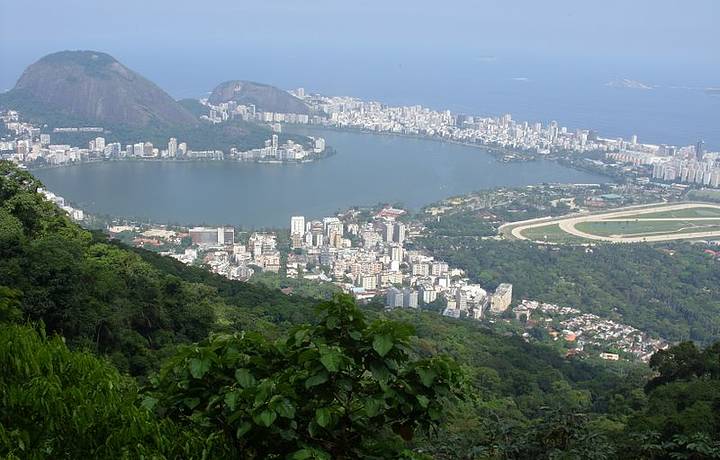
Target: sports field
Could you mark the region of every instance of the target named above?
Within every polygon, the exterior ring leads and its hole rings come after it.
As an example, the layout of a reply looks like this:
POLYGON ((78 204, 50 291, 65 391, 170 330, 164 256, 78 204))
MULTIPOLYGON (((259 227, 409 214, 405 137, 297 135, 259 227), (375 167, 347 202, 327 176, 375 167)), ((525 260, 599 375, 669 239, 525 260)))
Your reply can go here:
POLYGON ((554 219, 537 219, 509 224, 502 231, 508 238, 559 244, 579 244, 603 241, 608 242, 653 242, 688 239, 720 239, 720 205, 704 203, 662 203, 662 204, 631 207, 593 214, 576 214, 554 219))

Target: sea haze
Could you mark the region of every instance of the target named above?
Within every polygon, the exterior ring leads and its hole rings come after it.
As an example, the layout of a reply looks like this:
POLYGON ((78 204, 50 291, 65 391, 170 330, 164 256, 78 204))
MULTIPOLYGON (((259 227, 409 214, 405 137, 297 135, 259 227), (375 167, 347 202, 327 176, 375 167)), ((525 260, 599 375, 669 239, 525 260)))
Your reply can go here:
POLYGON ((235 162, 170 162, 138 161, 110 162, 34 171, 48 188, 90 212, 146 219, 162 223, 197 224, 232 224, 250 228, 287 227, 290 216, 299 214, 311 217, 321 217, 355 205, 370 205, 382 202, 403 204, 414 209, 446 197, 498 186, 517 186, 550 182, 575 183, 599 183, 608 181, 604 177, 568 168, 553 162, 503 163, 482 149, 434 141, 393 136, 322 130, 301 129, 298 133, 324 136, 339 154, 308 164, 273 165, 235 162))

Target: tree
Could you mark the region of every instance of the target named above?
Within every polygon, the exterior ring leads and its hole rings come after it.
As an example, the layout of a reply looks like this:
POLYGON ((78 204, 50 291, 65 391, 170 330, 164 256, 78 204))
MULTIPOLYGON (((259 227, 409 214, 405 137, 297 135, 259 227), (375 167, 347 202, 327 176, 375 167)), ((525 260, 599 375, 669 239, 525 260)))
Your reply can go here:
POLYGON ((396 458, 417 430, 425 430, 441 422, 444 400, 456 397, 461 381, 461 373, 455 363, 441 356, 411 362, 409 343, 412 330, 409 326, 380 319, 369 324, 350 296, 338 295, 332 300, 321 303, 318 308, 319 324, 315 326, 298 326, 273 343, 253 333, 215 335, 195 346, 186 347, 165 365, 155 380, 149 403, 155 405, 157 411, 188 423, 208 427, 209 435, 224 436, 237 455, 247 458, 270 458, 289 453, 291 458, 396 458))
POLYGON ((27 326, 0 325, 0 435, 0 457, 12 459, 79 458, 201 458, 204 451, 211 451, 219 446, 214 441, 196 436, 192 430, 183 430, 168 420, 159 420, 139 404, 136 382, 122 375, 108 363, 86 352, 71 352, 60 337, 46 338, 41 327, 38 332, 27 326))

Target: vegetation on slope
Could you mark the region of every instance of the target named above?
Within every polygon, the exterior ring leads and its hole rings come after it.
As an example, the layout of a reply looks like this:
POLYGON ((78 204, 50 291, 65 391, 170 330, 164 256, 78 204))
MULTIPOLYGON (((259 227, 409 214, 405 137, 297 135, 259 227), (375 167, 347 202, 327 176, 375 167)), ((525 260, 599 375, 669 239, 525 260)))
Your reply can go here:
POLYGON ((350 297, 340 296, 314 307, 314 301, 227 279, 143 250, 134 250, 81 229, 37 193, 38 181, 8 163, 0 163, 0 324, 0 456, 27 458, 342 458, 718 458, 720 344, 700 350, 688 342, 656 355, 651 364, 656 377, 648 383, 645 368, 631 364, 565 359, 550 348, 527 343, 519 337, 500 335, 477 324, 444 318, 429 312, 359 310, 350 297), (30 321, 32 326, 10 325, 30 321))
POLYGON ((584 248, 539 246, 528 242, 514 242, 431 236, 422 243, 438 257, 466 270, 470 278, 492 289, 503 281, 513 283, 514 298, 528 298, 550 302, 608 316, 621 315, 623 322, 671 340, 694 340, 707 344, 720 338, 720 264, 690 244, 680 243, 657 247, 644 244, 598 245, 588 251, 584 248))

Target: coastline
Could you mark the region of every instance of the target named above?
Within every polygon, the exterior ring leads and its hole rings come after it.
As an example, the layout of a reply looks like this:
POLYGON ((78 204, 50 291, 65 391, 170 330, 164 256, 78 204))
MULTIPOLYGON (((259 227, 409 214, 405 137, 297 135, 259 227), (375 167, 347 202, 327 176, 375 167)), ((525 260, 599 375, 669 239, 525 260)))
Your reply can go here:
POLYGON ((64 168, 95 164, 129 162, 145 162, 168 163, 204 163, 208 162, 250 164, 279 165, 309 164, 336 155, 337 151, 329 145, 321 154, 314 155, 312 159, 300 160, 261 160, 245 161, 230 159, 192 158, 182 159, 129 157, 131 158, 114 158, 108 159, 104 158, 54 165, 45 165, 39 166, 31 165, 27 166, 27 171, 59 169, 64 168))
MULTIPOLYGON (((423 140, 464 146, 483 150, 495 157, 498 161, 506 163, 513 163, 532 162, 540 160, 551 161, 566 167, 580 171, 593 173, 607 177, 610 182, 617 182, 620 178, 628 177, 623 175, 619 176, 610 174, 607 171, 577 164, 567 157, 550 154, 549 155, 531 154, 518 150, 509 149, 504 147, 468 142, 459 141, 437 137, 420 135, 369 130, 360 128, 305 124, 285 124, 292 127, 297 127, 305 129, 314 129, 332 131, 342 133, 367 134, 423 140), (507 159, 509 155, 516 156, 521 156, 507 159)), ((587 158, 577 158, 580 160, 587 158)))

